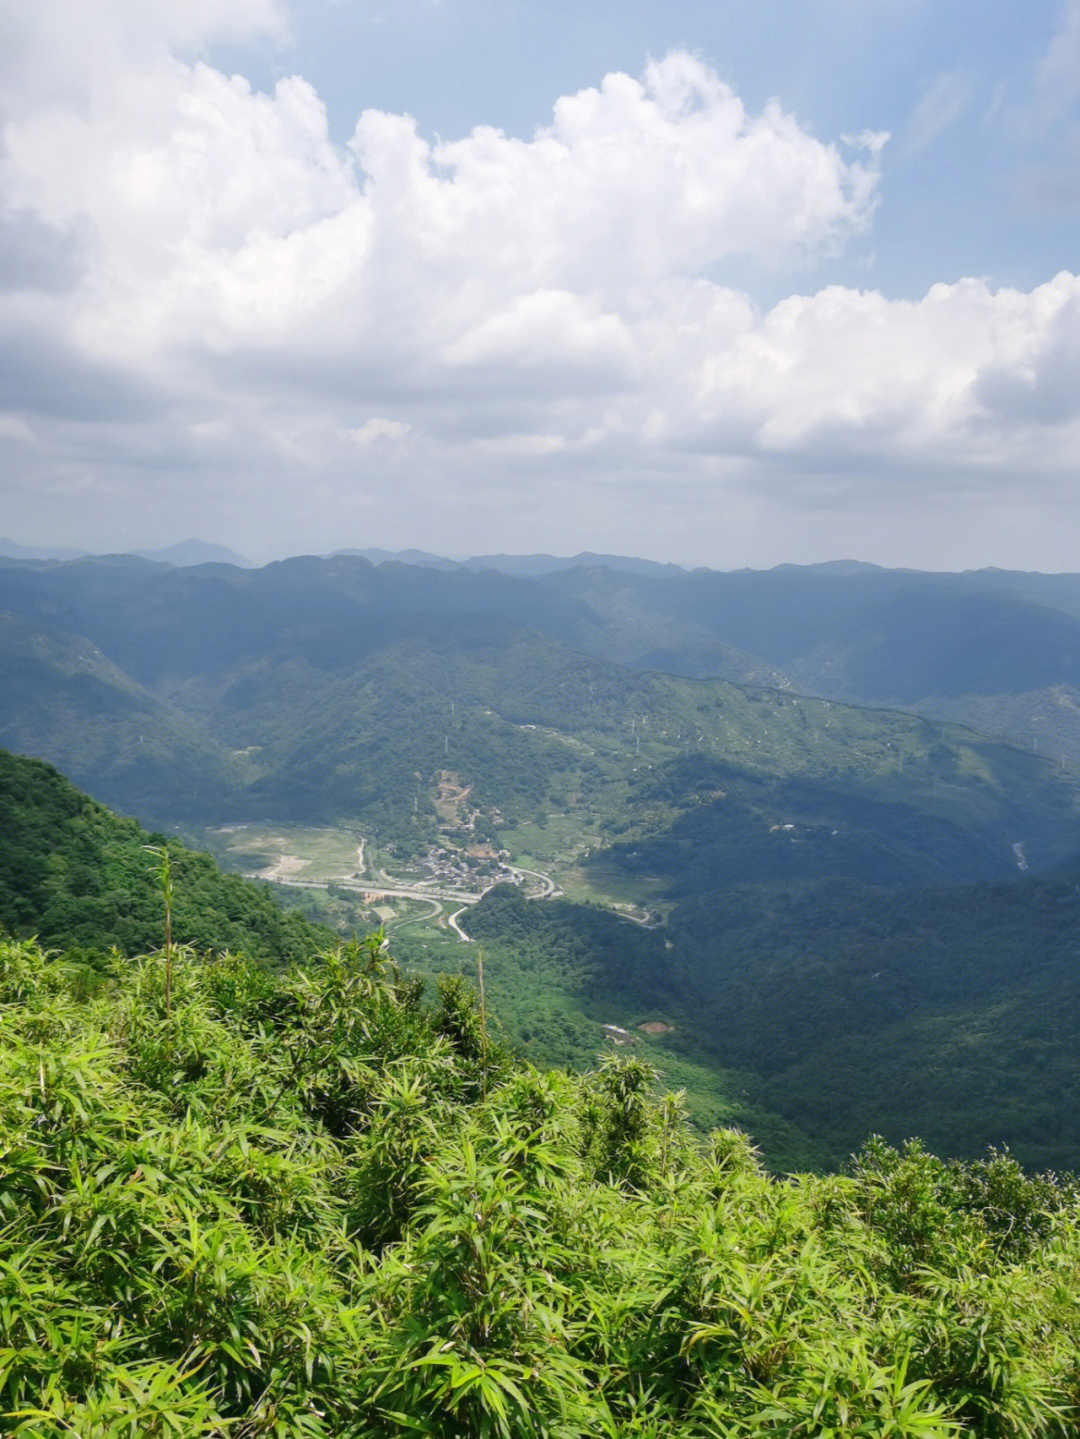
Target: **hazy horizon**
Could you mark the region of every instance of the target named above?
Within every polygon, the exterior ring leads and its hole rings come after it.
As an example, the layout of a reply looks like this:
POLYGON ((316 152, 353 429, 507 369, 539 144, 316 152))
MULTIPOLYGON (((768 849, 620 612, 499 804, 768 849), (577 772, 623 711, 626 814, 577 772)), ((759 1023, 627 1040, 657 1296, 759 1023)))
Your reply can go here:
MULTIPOLYGON (((328 558, 370 550, 407 563, 409 555, 421 555, 461 565, 488 558, 544 559, 567 563, 589 555, 599 561, 612 560, 679 567, 690 573, 696 569, 729 573, 744 570, 766 570, 790 567, 837 568, 846 566, 941 574, 977 573, 981 570, 1001 570, 1040 574, 1080 574, 1080 564, 1058 570, 992 565, 921 566, 879 564, 854 555, 833 555, 826 559, 806 561, 780 560, 771 565, 714 565, 690 563, 655 554, 599 551, 586 548, 569 551, 507 550, 450 553, 409 545, 394 547, 375 545, 341 546, 326 550, 285 549, 260 555, 243 552, 223 541, 208 541, 195 535, 164 545, 113 545, 93 550, 18 540, 11 536, 0 536, 0 558, 9 557, 5 547, 9 544, 32 553, 26 558, 39 558, 39 553, 54 551, 58 558, 100 558, 115 554, 140 555, 156 558, 191 545, 232 552, 237 562, 255 568, 299 558, 328 558)), ((200 560, 172 563, 204 563, 200 560)))

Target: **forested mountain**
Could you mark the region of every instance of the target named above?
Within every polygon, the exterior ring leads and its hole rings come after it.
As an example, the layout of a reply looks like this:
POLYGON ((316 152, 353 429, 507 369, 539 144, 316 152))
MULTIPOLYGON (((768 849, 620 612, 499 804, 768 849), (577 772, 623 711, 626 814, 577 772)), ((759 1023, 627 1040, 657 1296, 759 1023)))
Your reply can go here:
MULTIPOLYGON (((984 570, 956 574, 893 570, 851 562, 722 573, 615 556, 582 554, 574 557, 489 555, 460 562, 461 568, 530 576, 561 595, 581 600, 601 623, 575 640, 591 653, 642 668, 782 686, 860 704, 897 706, 997 733, 1075 763, 1080 756, 1080 576, 984 570)), ((370 551, 376 560, 453 568, 453 562, 414 552, 370 551)))
POLYGON ((510 886, 491 891, 467 920, 494 973, 508 1034, 521 1044, 539 1027, 535 1006, 524 999, 544 981, 557 982, 595 1022, 613 1021, 636 1035, 640 1024, 659 1021, 667 1031, 649 1046, 653 1056, 675 1054, 722 1075, 726 1110, 763 1142, 767 1159, 778 1168, 837 1167, 873 1131, 898 1144, 916 1133, 938 1153, 970 1158, 1003 1143, 1031 1168, 1080 1168, 1080 987, 1075 958, 1080 944, 1080 870, 1051 878, 890 890, 844 880, 808 885, 743 885, 684 891, 663 925, 648 929, 593 907, 558 901, 541 905, 526 901, 510 886), (501 975, 522 969, 517 990, 501 975))
POLYGON ((640 576, 603 569, 551 572, 542 581, 563 596, 581 601, 609 622, 605 653, 626 663, 691 675, 753 673, 752 665, 767 666, 793 689, 863 704, 896 706, 975 725, 1072 761, 1080 760, 1080 733, 1075 722, 1080 695, 1080 577, 1013 574, 991 570, 952 575, 883 570, 872 567, 791 567, 759 572, 698 572, 668 577, 640 576))
POLYGON ((145 815, 235 817, 240 810, 297 819, 371 813, 383 824, 430 820, 438 774, 452 769, 487 813, 519 818, 529 809, 576 807, 625 830, 629 803, 650 831, 693 805, 729 828, 735 809, 754 814, 751 825, 802 823, 813 829, 815 863, 834 873, 838 865, 816 841, 837 830, 835 852, 865 829, 889 832, 871 848, 921 845, 927 878, 956 863, 958 875, 1002 873, 1016 863, 1011 845, 1023 843, 1030 864, 1049 863, 1077 847, 1069 777, 1006 745, 894 715, 869 713, 713 680, 695 683, 621 666, 582 652, 600 647, 604 625, 582 597, 557 594, 536 581, 462 569, 450 572, 341 558, 296 560, 252 571, 216 565, 179 569, 133 560, 0 564, 0 606, 19 617, 8 622, 15 679, 0 711, 0 739, 54 760, 94 792, 145 815), (714 802, 741 774, 755 779, 724 806, 714 802), (95 740, 95 715, 110 719, 111 752, 95 740), (153 763, 162 754, 173 759, 168 778, 153 763))
POLYGON ((147 834, 134 820, 118 817, 80 792, 48 764, 0 752, 0 929, 15 937, 37 936, 41 943, 92 964, 99 964, 112 946, 130 955, 158 947, 162 937, 162 899, 155 876, 159 865, 147 848, 168 847, 174 879, 173 933, 177 942, 200 951, 229 948, 261 960, 282 963, 310 956, 331 941, 329 933, 293 914, 284 913, 265 888, 222 873, 208 855, 194 853, 164 836, 147 834))
MULTIPOLYGON (((0 1427, 15 1436, 279 1434, 339 1439, 423 1433, 437 1439, 731 1438, 864 1434, 923 1439, 992 1435, 1063 1439, 1077 1429, 1080 1253, 1075 1177, 1028 1173, 1000 1150, 949 1162, 871 1137, 836 1175, 770 1178, 746 1134, 730 1127, 694 1135, 679 1094, 658 1094, 646 1053, 626 1046, 577 1074, 531 1068, 501 1041, 494 1014, 452 975, 426 1004, 423 984, 392 964, 381 935, 340 947, 204 857, 171 844, 173 943, 161 948, 162 898, 153 873, 165 841, 89 801, 46 764, 0 753, 0 1205, 1 1209, 0 1427), (36 931, 60 953, 11 936, 36 931)), ((938 890, 829 881, 698 886, 692 871, 668 873, 668 923, 641 927, 611 913, 496 887, 469 915, 495 964, 509 951, 520 971, 554 965, 583 1005, 665 1016, 666 1041, 741 1066, 726 1076, 783 1107, 789 1123, 758 1110, 776 1142, 791 1142, 800 1120, 826 1150, 884 1113, 889 1130, 922 1113, 964 1152, 1015 1124, 1032 1168, 1076 1149, 1079 873, 938 890)))
POLYGON ((53 759, 102 801, 129 812, 178 818, 233 803, 250 771, 242 756, 233 755, 207 733, 206 726, 132 679, 85 637, 30 624, 16 615, 0 613, 0 739, 8 748, 53 759))
MULTIPOLYGON (((1048 586, 1058 608, 1035 603, 1040 577, 915 576, 848 566, 760 575, 643 574, 581 564, 528 576, 343 557, 298 559, 252 571, 219 564, 182 568, 132 558, 0 564, 6 685, 0 693, 0 740, 58 763, 89 791, 164 827, 190 821, 343 824, 385 847, 380 866, 453 851, 493 881, 503 861, 550 872, 566 897, 546 905, 486 898, 466 921, 487 946, 509 1037, 543 1060, 591 1061, 601 1024, 667 1023, 653 1051, 685 1065, 695 1113, 735 1116, 765 1136, 769 1161, 836 1165, 874 1128, 896 1141, 920 1132, 946 1153, 974 1155, 986 1142, 1008 1142, 1030 1164, 1080 1165, 1080 1137, 1070 1120, 1075 1042, 1073 868, 1080 844, 1074 771, 1018 746, 895 709, 867 709, 795 692, 791 678, 815 653, 837 692, 852 684, 998 699, 1001 685, 1027 686, 1067 672, 1075 628, 1065 579, 1048 586), (787 678, 766 688, 643 669, 666 645, 686 658, 689 644, 787 678), (574 901, 615 906, 597 920, 574 901)), ((41 886, 17 923, 53 925, 53 897, 41 886)), ((102 863, 94 903, 116 911, 124 888, 102 863)), ((354 888, 392 885, 382 869, 361 882, 362 853, 344 873, 354 888)), ((416 935, 401 946, 419 965, 428 962, 416 935)))
POLYGON ((405 616, 483 614, 512 620, 595 657, 648 670, 784 687, 848 702, 905 708, 1000 734, 1053 756, 1080 761, 1080 577, 987 570, 950 574, 887 570, 868 565, 838 564, 723 573, 611 556, 484 556, 458 563, 418 552, 369 551, 269 565, 242 584, 232 566, 156 567, 133 556, 59 563, 0 562, 0 607, 53 630, 87 636, 135 680, 160 678, 161 668, 146 669, 149 649, 158 648, 174 675, 188 672, 184 654, 198 631, 226 669, 262 634, 265 650, 285 614, 293 637, 325 628, 332 616, 355 648, 405 616))

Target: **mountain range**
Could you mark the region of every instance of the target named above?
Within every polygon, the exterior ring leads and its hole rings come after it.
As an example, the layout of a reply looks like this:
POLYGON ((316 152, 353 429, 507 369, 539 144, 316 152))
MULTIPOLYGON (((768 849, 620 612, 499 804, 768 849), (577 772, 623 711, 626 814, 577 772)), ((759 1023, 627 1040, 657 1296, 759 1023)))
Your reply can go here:
MULTIPOLYGON (((599 1024, 661 1024, 652 1051, 688 1077, 692 1102, 738 1116, 770 1136, 773 1160, 835 1165, 875 1127, 896 1141, 916 1131, 951 1153, 1008 1141, 1028 1163, 1080 1166, 1080 1131, 1071 1119, 1077 1005, 1071 995, 1080 846, 1073 708, 1080 650, 1080 578, 1013 574, 930 575, 849 564, 724 574, 533 558, 512 574, 485 563, 413 563, 343 554, 247 568, 221 563, 182 566, 130 556, 0 562, 0 745, 51 761, 99 800, 160 825, 257 821, 352 825, 399 855, 478 846, 552 872, 565 897, 540 905, 493 892, 471 913, 510 1032, 540 1057, 577 1057, 599 1024), (557 1037, 556 1009, 571 1027, 557 1037)), ((452 935, 448 952, 403 944, 415 964, 461 964, 452 935)))
MULTIPOLYGON (((590 653, 638 667, 698 677, 713 676, 780 686, 863 705, 895 706, 1002 734, 1058 758, 1080 761, 1080 577, 986 569, 955 574, 886 569, 854 561, 728 573, 585 553, 566 560, 551 556, 481 556, 459 563, 461 567, 535 578, 558 595, 579 600, 590 610, 594 625, 575 638, 590 653)), ((379 564, 395 561, 450 568, 454 562, 422 554, 375 551, 379 564)))

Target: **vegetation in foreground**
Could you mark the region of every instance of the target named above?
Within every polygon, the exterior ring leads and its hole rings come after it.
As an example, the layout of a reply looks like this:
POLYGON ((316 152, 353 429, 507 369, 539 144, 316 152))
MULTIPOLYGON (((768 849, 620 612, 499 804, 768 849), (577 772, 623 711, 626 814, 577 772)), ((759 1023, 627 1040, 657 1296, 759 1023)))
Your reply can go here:
POLYGON ((269 962, 283 963, 309 957, 333 941, 330 931, 292 912, 283 912, 268 888, 222 873, 209 855, 197 853, 160 834, 147 834, 135 820, 117 816, 75 788, 48 763, 0 751, 0 924, 10 935, 39 938, 44 944, 63 949, 70 959, 93 966, 101 964, 112 947, 130 954, 151 947, 160 936, 161 906, 146 850, 166 847, 177 883, 173 918, 178 939, 200 950, 230 947, 269 962))
POLYGON ((110 963, 104 975, 47 955, 32 941, 0 942, 0 1413, 6 1432, 49 1439, 63 1435, 490 1436, 816 1436, 1075 1435, 1080 1412, 1080 1216, 1073 1182, 1025 1175, 1002 1153, 970 1164, 943 1164, 913 1145, 900 1152, 872 1140, 844 1176, 769 1179, 743 1135, 720 1130, 698 1145, 682 1122, 678 1095, 652 1096, 649 1066, 613 1054, 583 1077, 520 1066, 488 1038, 484 1014, 459 981, 446 981, 429 1011, 417 985, 396 975, 377 936, 279 975, 235 955, 201 960, 184 948, 110 963))

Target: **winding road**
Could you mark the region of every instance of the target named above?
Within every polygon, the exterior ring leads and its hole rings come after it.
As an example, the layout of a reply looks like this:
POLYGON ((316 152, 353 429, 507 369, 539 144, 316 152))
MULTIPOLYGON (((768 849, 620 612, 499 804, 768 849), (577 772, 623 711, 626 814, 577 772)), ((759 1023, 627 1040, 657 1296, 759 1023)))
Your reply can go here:
POLYGON ((445 907, 455 909, 447 918, 447 923, 462 942, 473 942, 460 924, 460 917, 466 910, 480 901, 489 888, 509 877, 523 888, 528 878, 539 882, 539 891, 526 896, 531 899, 546 899, 560 892, 551 877, 541 872, 514 865, 504 865, 498 877, 477 892, 452 885, 438 885, 434 882, 399 883, 381 870, 364 880, 366 839, 361 837, 357 846, 357 870, 354 877, 320 881, 289 876, 289 870, 305 863, 301 857, 290 855, 281 856, 266 870, 245 873, 245 877, 265 880, 288 887, 325 890, 332 884, 339 889, 367 896, 373 903, 383 899, 398 898, 429 903, 434 907, 427 920, 437 919, 445 907))
POLYGON ((459 918, 469 906, 464 906, 448 917, 448 924, 457 934, 460 940, 467 943, 472 942, 471 937, 465 933, 458 922, 459 918))

